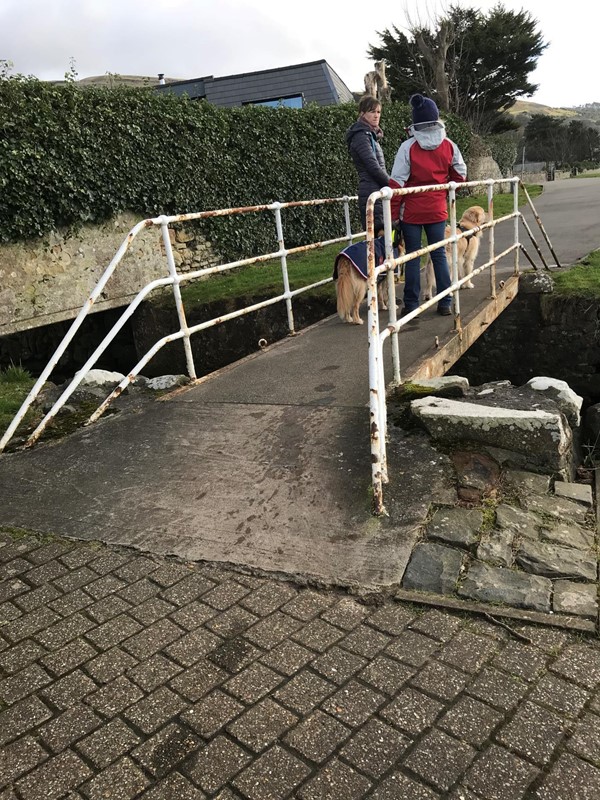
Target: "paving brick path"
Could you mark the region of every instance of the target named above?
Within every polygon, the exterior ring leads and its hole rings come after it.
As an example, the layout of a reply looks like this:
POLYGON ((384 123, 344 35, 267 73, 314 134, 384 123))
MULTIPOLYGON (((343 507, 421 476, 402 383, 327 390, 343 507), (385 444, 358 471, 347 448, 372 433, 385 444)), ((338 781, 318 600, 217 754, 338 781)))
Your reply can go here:
POLYGON ((600 796, 600 649, 597 637, 512 622, 514 633, 486 619, 403 604, 390 599, 366 603, 340 591, 315 590, 281 580, 251 576, 212 565, 192 565, 93 544, 3 533, 0 538, 0 800, 128 800, 133 797, 148 800, 277 800, 281 798, 405 800, 597 800, 600 796))

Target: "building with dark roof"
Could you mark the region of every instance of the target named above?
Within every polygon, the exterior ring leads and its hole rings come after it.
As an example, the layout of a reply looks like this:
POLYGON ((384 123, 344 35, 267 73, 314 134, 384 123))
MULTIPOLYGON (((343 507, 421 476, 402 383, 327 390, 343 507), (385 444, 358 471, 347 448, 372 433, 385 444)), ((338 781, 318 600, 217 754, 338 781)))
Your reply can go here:
POLYGON ((319 105, 331 105, 354 101, 353 94, 333 69, 323 60, 273 69, 220 77, 209 76, 193 79, 166 83, 156 86, 157 91, 186 95, 192 100, 205 99, 216 106, 231 107, 249 104, 274 106, 302 107, 309 103, 315 103, 319 105))

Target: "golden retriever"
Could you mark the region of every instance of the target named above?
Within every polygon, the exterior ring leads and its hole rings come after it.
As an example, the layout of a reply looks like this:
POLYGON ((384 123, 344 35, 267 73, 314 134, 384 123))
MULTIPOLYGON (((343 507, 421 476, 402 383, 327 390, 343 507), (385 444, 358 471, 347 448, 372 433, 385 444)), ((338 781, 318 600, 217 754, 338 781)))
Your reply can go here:
MULTIPOLYGON (((340 256, 338 262, 338 277, 336 282, 337 310, 340 319, 351 324, 364 324, 358 310, 367 293, 367 281, 363 279, 351 261, 344 256, 340 256)), ((377 290, 379 307, 387 311, 388 290, 387 277, 382 280, 378 280, 377 290)))
MULTIPOLYGON (((481 232, 479 231, 467 238, 462 238, 457 241, 458 257, 458 273, 460 279, 472 273, 474 265, 479 249, 481 232)), ((481 206, 475 205, 466 210, 457 224, 456 234, 481 226, 487 221, 487 213, 481 206)), ((435 295, 435 279, 432 259, 429 256, 425 269, 426 276, 425 299, 429 299, 435 295)), ((446 244, 446 251, 447 258, 450 266, 452 257, 452 244, 446 244)), ((449 238, 452 234, 450 226, 446 226, 445 237, 449 238)), ((471 289, 475 287, 470 280, 462 286, 471 289)))
MULTIPOLYGON (((336 258, 336 267, 334 271, 334 277, 336 285, 337 305, 338 316, 346 323, 363 325, 358 309, 367 294, 367 283, 353 262, 342 252, 336 258)), ((388 287, 387 274, 383 273, 378 276, 377 291, 379 309, 388 310, 388 287)), ((397 252, 404 253, 404 248, 401 244, 397 252)), ((378 265, 384 262, 380 253, 378 265)), ((364 246, 366 251, 366 242, 362 242, 364 246)))

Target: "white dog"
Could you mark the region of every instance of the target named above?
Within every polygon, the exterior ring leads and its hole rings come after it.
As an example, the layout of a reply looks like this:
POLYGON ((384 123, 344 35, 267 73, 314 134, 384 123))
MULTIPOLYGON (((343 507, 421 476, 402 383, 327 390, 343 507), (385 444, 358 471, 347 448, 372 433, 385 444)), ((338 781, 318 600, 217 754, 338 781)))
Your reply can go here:
MULTIPOLYGON (((460 279, 472 273, 474 265, 479 249, 481 232, 478 231, 470 237, 457 240, 458 258, 458 273, 460 279)), ((456 234, 481 226, 487 221, 486 211, 480 206, 475 205, 466 210, 457 224, 456 234)), ((426 276, 425 299, 429 299, 435 295, 435 279, 432 259, 429 256, 425 269, 426 276)), ((452 244, 446 244, 447 259, 450 264, 452 256, 452 244)), ((445 237, 449 238, 452 234, 450 226, 446 226, 445 237)), ((475 287, 470 280, 462 286, 471 289, 475 287)))

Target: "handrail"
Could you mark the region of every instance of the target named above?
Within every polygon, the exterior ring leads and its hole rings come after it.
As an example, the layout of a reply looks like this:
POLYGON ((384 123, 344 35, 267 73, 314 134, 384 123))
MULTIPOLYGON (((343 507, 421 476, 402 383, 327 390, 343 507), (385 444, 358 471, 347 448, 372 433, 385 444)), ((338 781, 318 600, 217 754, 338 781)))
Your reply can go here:
MULTIPOLYGON (((508 179, 493 179, 395 189, 386 187, 370 195, 367 202, 368 283, 369 397, 373 506, 374 514, 386 514, 383 498, 383 484, 388 483, 386 441, 387 434, 386 385, 384 371, 383 345, 391 339, 394 383, 398 385, 401 381, 399 350, 397 339, 400 329, 445 297, 452 296, 454 311, 454 326, 460 336, 462 331, 458 289, 474 276, 489 268, 490 274, 491 297, 495 297, 495 267, 499 260, 514 253, 514 274, 519 275, 519 253, 524 252, 529 261, 533 263, 519 240, 518 225, 521 220, 529 236, 541 258, 545 268, 549 269, 530 228, 518 207, 518 190, 522 179, 515 177, 508 179), (456 188, 472 188, 481 186, 487 187, 488 207, 488 222, 465 232, 455 233, 441 241, 395 258, 391 248, 391 199, 395 196, 441 191, 448 192, 451 231, 456 231, 456 188), (452 245, 451 285, 397 320, 391 314, 386 329, 380 330, 376 284, 378 273, 387 270, 389 277, 400 266, 411 260, 448 245, 452 245), (459 280, 457 242, 486 230, 490 233, 489 259, 470 274, 459 280), (386 257, 383 267, 376 265, 374 241, 374 213, 375 201, 383 201, 384 232, 386 244, 386 257), (512 212, 497 219, 493 217, 493 190, 495 185, 511 183, 514 201, 512 212), (512 245, 498 254, 494 254, 494 230, 498 224, 514 221, 514 240, 512 245)), ((523 191, 550 250, 559 266, 555 252, 527 191, 523 185, 523 191)))
POLYGON ((148 351, 124 380, 113 390, 89 419, 86 425, 97 419, 112 400, 120 394, 156 352, 168 342, 183 339, 188 373, 192 380, 197 379, 190 341, 192 334, 204 329, 282 301, 286 303, 288 314, 288 328, 291 335, 295 333, 292 306, 292 298, 306 291, 332 282, 332 276, 291 291, 287 273, 287 256, 305 252, 339 242, 351 243, 365 232, 352 233, 349 202, 358 200, 356 196, 344 196, 340 197, 273 203, 148 218, 137 223, 129 232, 66 333, 55 352, 30 391, 10 424, 0 439, 0 454, 12 439, 21 422, 102 292, 106 284, 118 267, 138 234, 147 227, 160 227, 165 253, 168 276, 154 280, 141 289, 125 309, 109 331, 27 439, 26 447, 34 444, 98 360, 115 336, 146 297, 157 288, 172 286, 179 322, 179 331, 162 339, 148 351), (175 223, 239 214, 254 213, 272 211, 275 219, 278 250, 181 274, 177 272, 169 234, 169 226, 175 223), (228 271, 240 267, 278 259, 281 263, 284 291, 281 295, 191 327, 187 323, 180 287, 184 282, 228 271), (283 235, 283 223, 281 213, 283 209, 317 206, 343 203, 345 234, 339 237, 290 248, 286 248, 283 235))

